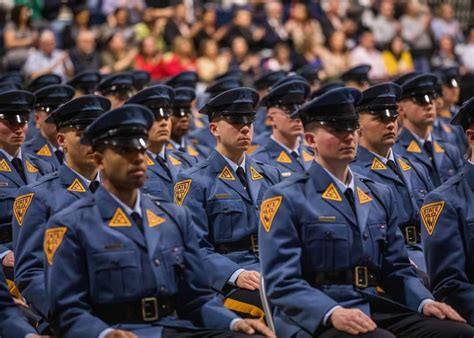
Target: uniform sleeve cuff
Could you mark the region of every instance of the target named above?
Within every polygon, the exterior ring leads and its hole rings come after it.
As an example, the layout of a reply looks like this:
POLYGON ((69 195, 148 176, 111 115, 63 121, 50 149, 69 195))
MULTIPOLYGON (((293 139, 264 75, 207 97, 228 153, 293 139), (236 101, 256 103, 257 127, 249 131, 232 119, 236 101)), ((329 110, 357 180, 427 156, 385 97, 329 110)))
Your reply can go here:
POLYGON ((98 338, 104 338, 108 335, 107 334, 114 331, 114 329, 110 328, 108 328, 104 330, 99 334, 98 338))
POLYGON ((323 318, 323 324, 324 326, 328 326, 328 320, 329 318, 336 309, 341 308, 341 306, 337 305, 331 308, 331 309, 327 311, 323 318))
POLYGON ((229 328, 231 331, 235 331, 234 329, 235 325, 237 322, 242 320, 242 318, 237 318, 233 319, 230 323, 229 328))
POLYGON ((5 251, 0 253, 0 260, 3 260, 4 257, 11 252, 13 251, 11 250, 7 250, 5 251))
POLYGON ((434 302, 434 300, 432 299, 426 298, 428 299, 424 299, 420 304, 418 308, 418 312, 422 314, 423 312, 423 307, 428 303, 434 302))
POLYGON ((238 277, 245 269, 238 269, 231 275, 227 282, 229 284, 233 286, 237 285, 236 284, 236 281, 238 277))

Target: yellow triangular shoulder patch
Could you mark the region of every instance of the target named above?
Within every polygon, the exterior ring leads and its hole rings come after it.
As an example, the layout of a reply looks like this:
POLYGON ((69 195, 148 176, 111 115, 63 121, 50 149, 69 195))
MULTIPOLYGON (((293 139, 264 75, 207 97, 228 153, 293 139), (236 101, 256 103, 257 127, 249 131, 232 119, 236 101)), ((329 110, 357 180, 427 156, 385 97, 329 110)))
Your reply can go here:
POLYGON ((189 191, 192 181, 191 179, 187 179, 176 183, 174 187, 174 196, 175 202, 178 206, 182 205, 186 196, 189 191))
POLYGON ((445 151, 438 142, 434 141, 434 144, 433 142, 434 147, 433 147, 435 152, 438 153, 444 153, 445 151))
POLYGON ((192 156, 195 157, 199 156, 199 154, 197 150, 193 147, 190 145, 189 145, 185 148, 187 149, 187 153, 192 156))
POLYGON ((403 160, 399 158, 398 161, 402 170, 405 171, 407 171, 411 169, 411 166, 403 160))
POLYGON ((170 143, 168 143, 166 147, 168 149, 174 149, 173 145, 170 143))
POLYGON ((451 118, 452 116, 451 112, 448 110, 444 110, 440 112, 440 116, 444 118, 451 118))
POLYGON ((30 193, 28 194, 22 195, 17 197, 14 202, 13 207, 13 212, 18 224, 22 226, 24 218, 25 215, 29 207, 34 196, 34 193, 30 193))
POLYGON ((68 191, 75 192, 86 192, 86 190, 79 179, 77 177, 73 182, 67 189, 68 191))
POLYGON ((5 159, 2 159, 0 162, 0 171, 7 172, 11 172, 12 170, 9 165, 5 159))
POLYGON ((39 172, 38 168, 37 168, 33 165, 29 162, 31 161, 26 160, 26 168, 29 173, 37 173, 39 172))
POLYGON ((194 116, 194 123, 196 128, 199 129, 204 127, 205 125, 202 121, 200 117, 196 116, 194 116))
POLYGON ((412 140, 408 147, 407 146, 407 151, 410 152, 416 153, 420 153, 422 152, 421 149, 415 140, 412 140))
POLYGON ((263 177, 258 171, 251 166, 252 167, 250 167, 251 179, 255 181, 256 180, 262 179, 263 177))
POLYGON ((440 215, 444 207, 445 203, 444 201, 438 201, 440 202, 436 202, 428 204, 423 206, 420 211, 423 222, 424 225, 429 235, 431 236, 434 231, 436 225, 440 215))
POLYGON ((291 159, 286 152, 282 150, 277 159, 277 162, 282 163, 292 163, 292 161, 291 159))
POLYGON ((117 208, 114 215, 113 216, 109 223, 109 226, 114 227, 128 227, 132 226, 131 222, 130 221, 123 210, 121 208, 117 208))
POLYGON ((167 220, 157 215, 152 211, 148 209, 146 209, 146 214, 149 228, 150 227, 154 227, 159 225, 165 222, 167 220))
POLYGON ((51 157, 52 155, 51 151, 47 144, 44 144, 36 153, 37 155, 42 156, 51 157))
POLYGON ((375 156, 372 162, 371 169, 374 170, 386 170, 387 168, 385 164, 376 157, 375 156))
POLYGON ((229 166, 225 166, 221 173, 219 174, 218 178, 225 180, 235 180, 235 178, 232 172, 228 167, 229 166))
POLYGON ((145 160, 146 161, 146 165, 148 166, 152 166, 156 164, 154 162, 147 154, 145 160))
POLYGON ((267 232, 269 232, 276 214, 281 204, 282 200, 282 196, 277 196, 265 200, 262 202, 260 212, 260 220, 266 231, 267 232))
POLYGON ((314 156, 313 156, 309 153, 307 151, 303 150, 302 155, 303 155, 303 159, 305 162, 314 160, 314 156))
POLYGON ((47 258, 48 264, 52 266, 54 256, 57 250, 61 244, 67 231, 67 227, 58 227, 56 228, 52 228, 45 231, 43 244, 44 252, 47 258))
POLYGON ((442 128, 444 132, 448 133, 452 133, 452 128, 449 126, 445 124, 442 124, 442 128))
POLYGON ((363 191, 360 187, 356 187, 358 197, 359 201, 360 204, 364 204, 369 202, 372 201, 372 198, 363 191))
POLYGON ((251 144, 247 150, 246 149, 246 154, 250 154, 249 155, 255 152, 260 146, 256 144, 252 144, 252 146, 251 144))
POLYGON ((331 183, 326 189, 322 195, 322 198, 328 200, 338 201, 341 202, 342 200, 342 199, 333 183, 331 183))
POLYGON ((170 161, 173 166, 178 166, 182 164, 182 162, 176 158, 170 155, 168 155, 168 157, 170 161))

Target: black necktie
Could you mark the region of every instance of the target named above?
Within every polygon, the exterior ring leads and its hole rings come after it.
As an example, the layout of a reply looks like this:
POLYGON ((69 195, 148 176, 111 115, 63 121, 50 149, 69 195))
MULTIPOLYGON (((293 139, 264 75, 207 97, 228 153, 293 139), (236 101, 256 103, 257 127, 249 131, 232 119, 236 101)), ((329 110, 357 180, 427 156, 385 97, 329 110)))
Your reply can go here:
POLYGON ((24 172, 22 164, 21 159, 17 158, 13 158, 11 162, 13 166, 22 179, 24 183, 27 183, 26 177, 24 172))
POLYGON ((98 181, 92 181, 89 186, 90 191, 93 193, 97 190, 100 185, 100 182, 98 181))
POLYGON ((166 173, 170 179, 172 179, 171 172, 167 164, 163 158, 159 155, 157 155, 156 158, 157 161, 166 173))
POLYGON ((64 155, 62 150, 58 149, 54 151, 55 155, 60 163, 61 165, 63 162, 64 155))
POLYGON ((432 143, 433 142, 426 140, 423 146, 424 149, 427 153, 431 161, 433 161, 433 150, 432 143))
POLYGON ((236 171, 236 173, 245 190, 248 192, 248 184, 247 180, 246 175, 242 167, 239 166, 236 171))
POLYGON ((132 212, 131 215, 131 217, 136 224, 139 228, 139 229, 143 234, 143 222, 141 216, 136 212, 132 212))
POLYGON ((403 182, 403 177, 396 164, 393 160, 388 160, 386 164, 403 182))
POLYGON ((355 214, 356 212, 354 196, 353 192, 351 188, 347 188, 344 193, 344 194, 348 201, 351 207, 354 212, 355 214))

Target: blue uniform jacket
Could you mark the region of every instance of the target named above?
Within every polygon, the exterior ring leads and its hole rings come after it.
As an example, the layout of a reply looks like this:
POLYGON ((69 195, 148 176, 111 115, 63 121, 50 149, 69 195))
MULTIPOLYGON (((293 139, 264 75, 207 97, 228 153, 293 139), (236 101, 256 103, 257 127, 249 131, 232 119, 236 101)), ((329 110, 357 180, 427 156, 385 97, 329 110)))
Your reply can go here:
MULTIPOLYGON (((306 174, 291 178, 269 189, 261 206, 261 223, 259 231, 262 271, 265 281, 268 297, 273 307, 274 319, 278 337, 310 337, 322 323, 325 314, 337 304, 347 308, 358 308, 370 316, 370 304, 362 292, 351 284, 311 286, 306 276, 319 272, 344 271, 352 270, 356 266, 366 266, 379 274, 381 287, 395 300, 416 311, 422 300, 433 297, 423 285, 409 261, 402 236, 398 228, 397 212, 398 208, 393 194, 389 188, 354 173, 356 215, 348 201, 325 170, 316 161, 306 174)), ((363 291, 377 297, 375 288, 369 287, 363 291)))
POLYGON ((293 174, 302 174, 309 168, 314 160, 313 152, 307 146, 301 145, 299 148, 299 159, 297 160, 280 145, 272 139, 269 139, 265 146, 257 149, 251 156, 255 159, 269 165, 279 169, 283 178, 289 177, 293 174))
POLYGON ((51 146, 41 134, 40 132, 33 137, 25 142, 22 147, 24 151, 29 153, 50 163, 57 169, 60 167, 61 163, 60 163, 51 146))
POLYGON ((443 143, 436 139, 436 135, 432 134, 433 140, 433 151, 435 167, 426 152, 410 131, 404 128, 398 137, 397 142, 393 148, 395 152, 415 162, 419 162, 426 167, 434 186, 436 187, 454 175, 462 166, 464 161, 460 151, 454 145, 443 143))
POLYGON ((211 151, 209 148, 200 144, 193 144, 193 143, 189 141, 189 137, 186 137, 184 143, 185 147, 185 151, 179 150, 180 149, 174 147, 173 143, 168 143, 167 148, 168 149, 175 149, 176 151, 180 151, 186 153, 186 154, 195 158, 198 160, 204 159, 208 157, 211 151))
POLYGON ((462 156, 463 155, 468 146, 467 141, 465 137, 463 129, 460 126, 450 125, 449 120, 447 121, 441 118, 437 118, 433 126, 433 132, 442 142, 451 144, 458 148, 462 156))
MULTIPOLYGON (((415 226, 419 228, 420 217, 419 216, 419 211, 428 192, 433 189, 431 182, 426 169, 421 165, 413 162, 394 153, 394 156, 398 170, 402 176, 402 180, 386 165, 375 155, 364 147, 359 146, 357 156, 354 162, 351 163, 351 168, 355 171, 379 183, 389 186, 394 193, 399 208, 397 213, 400 230, 405 234, 405 226, 415 226)), ((422 250, 421 243, 415 244, 407 245, 407 249, 411 259, 416 263, 419 269, 426 271, 424 256, 422 250)))
POLYGON ((49 308, 44 281, 44 272, 43 235, 50 217, 79 199, 83 197, 92 195, 86 184, 70 169, 66 165, 62 165, 57 172, 44 176, 34 183, 20 188, 18 194, 17 202, 26 205, 21 218, 13 217, 13 240, 15 256, 15 282, 22 295, 33 308, 45 318, 47 318, 49 308))
POLYGON ((452 306, 466 319, 469 324, 474 325, 474 194, 474 164, 467 163, 458 174, 430 193, 425 200, 424 206, 422 210, 422 234, 427 266, 433 292, 436 298, 452 306))
POLYGON ((130 302, 153 296, 163 299, 174 299, 177 316, 171 315, 154 322, 141 324, 118 324, 113 327, 135 332, 138 336, 160 338, 163 326, 180 327, 201 327, 228 329, 231 321, 238 317, 223 307, 221 299, 217 299, 209 289, 207 277, 202 268, 202 262, 193 225, 188 211, 173 204, 153 202, 146 194, 141 194, 141 205, 144 234, 140 231, 137 225, 125 212, 120 204, 101 186, 92 197, 83 198, 52 217, 48 223, 48 228, 45 234, 46 286, 50 301, 52 324, 59 328, 58 333, 60 337, 96 337, 109 326, 93 314, 94 305, 130 302))
POLYGON ((147 179, 142 189, 143 192, 154 196, 161 197, 162 199, 172 203, 174 196, 173 191, 178 172, 197 163, 197 158, 173 149, 167 149, 165 153, 166 155, 166 161, 172 177, 167 174, 161 165, 157 162, 152 153, 148 152, 147 160, 147 179))
POLYGON ((247 192, 226 160, 217 151, 213 151, 207 160, 201 161, 198 165, 178 173, 178 182, 175 187, 175 200, 177 204, 187 206, 192 212, 193 221, 196 226, 200 245, 213 289, 221 291, 232 274, 239 269, 260 271, 259 259, 255 254, 248 251, 238 251, 225 254, 217 253, 214 246, 220 244, 237 242, 257 233, 259 208, 264 193, 268 187, 279 182, 280 178, 278 170, 246 156, 246 174, 251 197, 247 192))
POLYGON ((37 334, 33 327, 29 324, 19 308, 14 303, 8 288, 2 269, 0 269, 0 336, 6 338, 23 338, 30 334, 37 334))
MULTIPOLYGON (((11 163, 1 151, 0 153, 0 232, 6 227, 11 227, 13 213, 13 203, 18 193, 18 189, 24 185, 33 183, 39 179, 42 175, 50 173, 54 171, 53 165, 26 153, 22 152, 22 158, 23 170, 25 174, 27 182, 24 182, 11 163)), ((13 249, 11 241, 10 243, 0 244, 0 253, 13 249)))

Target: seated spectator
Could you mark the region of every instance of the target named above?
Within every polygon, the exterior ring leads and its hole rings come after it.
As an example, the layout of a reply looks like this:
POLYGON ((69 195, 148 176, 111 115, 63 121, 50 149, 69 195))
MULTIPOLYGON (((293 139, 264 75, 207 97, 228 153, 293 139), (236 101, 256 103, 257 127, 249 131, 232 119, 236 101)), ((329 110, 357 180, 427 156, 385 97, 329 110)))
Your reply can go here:
POLYGON ((207 39, 202 41, 199 52, 200 56, 197 60, 197 73, 201 81, 208 83, 212 82, 216 76, 218 76, 227 72, 230 58, 227 54, 220 54, 219 52, 218 45, 216 41, 212 39, 207 39))
POLYGON ((389 48, 389 44, 395 36, 401 32, 401 28, 400 24, 394 17, 394 7, 393 0, 383 0, 380 4, 379 9, 379 13, 370 24, 370 28, 372 29, 376 43, 379 48, 389 48))
POLYGON ((474 51, 474 27, 472 24, 468 30, 465 44, 456 46, 456 52, 459 56, 463 67, 466 71, 470 73, 474 73, 474 57, 473 59, 474 51))
POLYGON ((24 5, 16 5, 11 12, 11 21, 7 23, 4 29, 4 47, 6 52, 3 60, 4 68, 7 70, 19 70, 28 57, 30 48, 32 48, 36 42, 38 34, 32 27, 30 23, 30 11, 28 7, 24 5))
POLYGON ((296 50, 301 52, 305 41, 303 40, 309 39, 312 45, 324 45, 325 39, 319 22, 309 16, 309 12, 307 6, 303 3, 295 3, 291 9, 290 18, 285 25, 285 27, 296 50))
POLYGON ((230 46, 236 37, 241 37, 245 39, 247 44, 252 52, 259 50, 261 47, 259 44, 263 37, 265 33, 264 28, 256 27, 252 22, 252 12, 248 8, 244 7, 240 7, 235 11, 231 25, 228 28, 228 30, 224 38, 224 46, 230 46))
POLYGON ((196 71, 196 60, 194 47, 193 43, 191 39, 179 36, 174 39, 172 51, 165 54, 162 59, 161 68, 162 75, 166 77, 175 75, 184 71, 196 71))
POLYGON ((160 52, 156 48, 155 38, 152 36, 148 36, 140 43, 139 48, 139 53, 135 56, 134 65, 135 69, 147 71, 150 75, 152 80, 159 80, 162 76, 160 68, 161 56, 160 52))
POLYGON ((246 41, 243 37, 236 37, 232 42, 231 46, 231 50, 232 58, 229 68, 237 66, 242 72, 249 74, 257 74, 259 71, 260 62, 260 58, 256 55, 249 52, 249 47, 246 41))
POLYGON ((85 6, 80 6, 75 8, 73 22, 69 25, 66 26, 61 34, 63 47, 65 50, 70 49, 74 47, 78 36, 80 31, 87 31, 91 30, 90 19, 90 13, 89 9, 85 6))
POLYGON ((385 67, 384 61, 380 52, 375 48, 375 44, 374 35, 370 30, 366 30, 361 34, 360 38, 359 45, 350 52, 350 58, 351 66, 355 66, 363 64, 367 64, 371 66, 369 74, 369 80, 383 80, 387 78, 387 71, 385 67))
POLYGON ((40 35, 39 40, 39 48, 30 53, 23 67, 23 71, 26 77, 34 79, 42 75, 52 73, 58 75, 64 80, 74 74, 74 68, 69 57, 68 53, 61 50, 56 49, 56 39, 54 33, 48 30, 44 30, 40 35))
POLYGON ((319 68, 321 67, 321 60, 319 56, 319 52, 320 46, 314 44, 312 38, 307 38, 309 39, 304 39, 301 48, 300 52, 295 54, 293 60, 293 69, 299 69, 303 67, 308 64, 314 67, 319 68))
POLYGON ((194 23, 191 29, 191 35, 194 40, 195 48, 199 48, 201 41, 208 39, 214 39, 218 42, 222 40, 227 31, 226 25, 218 29, 216 22, 217 15, 215 6, 209 4, 205 6, 201 15, 201 18, 194 23))
POLYGON ((103 43, 109 39, 111 35, 117 32, 121 32, 122 33, 127 45, 133 45, 134 41, 134 31, 133 26, 130 25, 129 14, 126 8, 117 8, 114 13, 114 15, 109 15, 107 18, 107 22, 103 24, 100 28, 100 42, 103 43))
POLYGON ((166 22, 166 18, 154 18, 153 13, 153 8, 147 8, 143 13, 141 22, 137 23, 134 27, 135 42, 140 43, 146 38, 150 36, 154 38, 156 49, 160 51, 164 51, 166 47, 164 37, 164 29, 166 22))
POLYGON ((269 1, 265 3, 265 9, 266 17, 263 23, 263 27, 265 30, 265 34, 262 41, 262 47, 272 49, 279 42, 288 42, 288 34, 285 28, 283 20, 284 9, 282 3, 278 1, 269 1))
POLYGON ((285 43, 278 43, 274 48, 274 56, 267 60, 263 65, 263 70, 276 71, 282 70, 288 72, 293 68, 292 63, 290 59, 290 54, 291 52, 289 46, 285 43))
POLYGON ((144 0, 102 0, 102 13, 107 16, 113 16, 115 11, 120 8, 125 9, 128 13, 130 17, 130 22, 135 23, 139 22, 142 13, 145 7, 144 0))
POLYGON ((460 61, 458 57, 454 51, 454 41, 448 36, 444 36, 439 39, 438 48, 433 55, 431 61, 432 66, 435 68, 460 67, 460 61))
POLYGON ((172 17, 168 19, 164 29, 164 38, 167 45, 172 45, 176 38, 179 36, 187 38, 191 37, 191 29, 186 16, 186 7, 184 3, 180 2, 174 6, 174 13, 172 17))
POLYGON ((319 19, 322 30, 325 37, 328 38, 333 32, 337 30, 345 32, 347 35, 346 28, 345 19, 343 15, 341 15, 341 7, 340 0, 329 0, 322 3, 323 12, 319 19))
POLYGON ((448 36, 456 42, 462 42, 464 38, 463 35, 460 23, 454 16, 454 11, 452 5, 448 3, 442 3, 439 7, 439 16, 434 18, 431 23, 431 29, 436 42, 439 42, 443 36, 448 36))
POLYGON ((346 44, 346 34, 342 31, 333 31, 329 37, 327 47, 320 46, 317 50, 318 50, 326 77, 330 79, 337 78, 350 67, 350 62, 349 55, 346 44))
POLYGON ((75 47, 70 50, 69 55, 72 63, 74 67, 75 74, 81 73, 85 71, 97 71, 100 69, 101 65, 100 55, 96 49, 96 37, 93 31, 87 30, 80 30, 77 35, 75 47))
POLYGON ((414 71, 413 61, 410 53, 406 47, 401 37, 397 35, 392 40, 390 44, 390 48, 383 51, 382 55, 387 72, 390 77, 394 77, 397 76, 414 71))
POLYGON ((137 49, 127 46, 123 33, 119 31, 119 32, 114 33, 108 42, 105 50, 101 54, 101 59, 102 67, 100 70, 101 73, 106 74, 127 71, 133 69, 133 65, 134 59, 137 53, 137 49))
POLYGON ((406 7, 405 14, 400 19, 402 30, 402 38, 409 44, 415 68, 417 71, 426 72, 430 70, 429 60, 433 47, 430 35, 431 12, 428 6, 421 5, 418 0, 408 0, 406 7))

